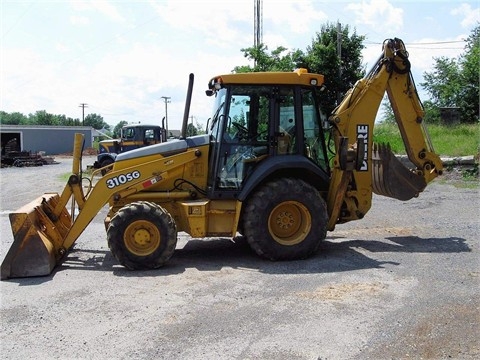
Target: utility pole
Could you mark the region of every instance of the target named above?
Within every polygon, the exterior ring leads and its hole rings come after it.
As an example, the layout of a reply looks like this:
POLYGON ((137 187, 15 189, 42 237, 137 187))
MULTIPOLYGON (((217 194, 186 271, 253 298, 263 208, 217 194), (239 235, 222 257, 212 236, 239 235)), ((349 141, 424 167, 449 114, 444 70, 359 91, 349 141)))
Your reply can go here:
POLYGON ((88 107, 88 104, 84 103, 82 103, 78 106, 81 107, 82 107, 82 126, 84 126, 84 120, 85 114, 84 116, 85 111, 85 107, 88 107))
POLYGON ((165 103, 165 127, 167 139, 169 137, 168 128, 168 111, 167 104, 171 102, 171 100, 170 102, 171 97, 164 96, 160 97, 163 98, 165 103))
MULTIPOLYGON (((263 7, 262 0, 254 0, 254 48, 256 49, 262 44, 263 40, 263 7)), ((254 65, 256 65, 256 61, 254 61, 254 65)))

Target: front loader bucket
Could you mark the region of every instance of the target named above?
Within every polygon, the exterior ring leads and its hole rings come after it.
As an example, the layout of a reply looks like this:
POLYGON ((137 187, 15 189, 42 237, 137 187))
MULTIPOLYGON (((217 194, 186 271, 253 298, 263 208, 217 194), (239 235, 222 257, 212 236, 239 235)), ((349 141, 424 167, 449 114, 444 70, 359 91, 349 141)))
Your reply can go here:
POLYGON ((9 215, 14 240, 1 266, 1 279, 24 277, 41 276, 50 274, 53 269, 65 252, 62 246, 63 240, 71 224, 71 216, 65 208, 59 210, 59 216, 54 215, 56 207, 59 201, 59 195, 55 193, 49 193, 40 197, 9 215))
POLYGON ((379 195, 390 197, 400 200, 405 201, 417 196, 424 190, 427 184, 424 178, 406 167, 400 162, 392 152, 389 145, 381 144, 374 144, 372 157, 373 165, 372 180, 373 192, 379 195))

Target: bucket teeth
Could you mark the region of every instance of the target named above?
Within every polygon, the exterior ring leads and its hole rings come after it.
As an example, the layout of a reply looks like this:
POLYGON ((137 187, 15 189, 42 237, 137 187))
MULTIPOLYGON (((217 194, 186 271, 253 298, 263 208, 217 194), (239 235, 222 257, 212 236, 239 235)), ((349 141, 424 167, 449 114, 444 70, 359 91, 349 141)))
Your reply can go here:
POLYGON ((423 191, 427 184, 424 178, 406 167, 400 162, 392 152, 388 144, 374 144, 373 148, 372 157, 373 168, 372 175, 372 180, 373 192, 377 194, 405 201, 417 196, 423 191))

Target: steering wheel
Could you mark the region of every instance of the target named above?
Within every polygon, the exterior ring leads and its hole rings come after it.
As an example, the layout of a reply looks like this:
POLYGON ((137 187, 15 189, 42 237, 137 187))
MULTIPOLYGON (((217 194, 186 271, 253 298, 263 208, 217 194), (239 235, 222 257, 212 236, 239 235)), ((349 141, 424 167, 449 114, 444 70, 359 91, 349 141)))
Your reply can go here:
POLYGON ((232 122, 232 124, 238 132, 239 133, 237 135, 239 139, 246 139, 248 136, 248 129, 240 124, 235 122, 232 122))
POLYGON ((234 122, 232 122, 232 125, 240 132, 242 132, 248 134, 248 129, 242 125, 238 123, 234 122))

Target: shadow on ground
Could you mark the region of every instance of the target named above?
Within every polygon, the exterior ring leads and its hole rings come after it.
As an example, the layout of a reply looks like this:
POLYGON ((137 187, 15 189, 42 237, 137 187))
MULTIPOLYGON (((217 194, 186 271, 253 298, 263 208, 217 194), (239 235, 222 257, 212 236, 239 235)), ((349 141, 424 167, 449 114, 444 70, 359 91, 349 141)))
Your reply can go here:
POLYGON ((441 238, 422 238, 415 236, 388 237, 383 240, 341 240, 344 238, 331 236, 323 242, 317 254, 310 258, 303 260, 273 262, 259 257, 251 250, 246 240, 242 237, 238 237, 233 240, 225 238, 203 239, 195 239, 187 241, 183 247, 176 250, 174 255, 166 265, 160 269, 144 271, 130 271, 121 266, 108 250, 92 250, 75 248, 68 255, 65 261, 54 269, 52 274, 44 277, 7 280, 14 282, 18 282, 20 286, 34 285, 52 280, 57 272, 78 270, 111 271, 115 276, 134 277, 170 276, 182 273, 191 268, 201 271, 218 271, 225 267, 236 269, 249 269, 269 274, 295 274, 340 272, 364 269, 382 268, 387 264, 399 266, 398 262, 377 260, 366 254, 371 253, 385 253, 384 259, 388 257, 388 253, 453 253, 470 252, 471 250, 464 239, 455 237, 441 238))

